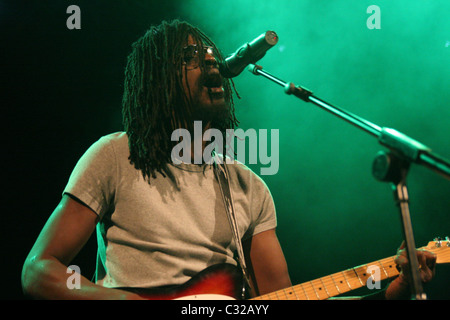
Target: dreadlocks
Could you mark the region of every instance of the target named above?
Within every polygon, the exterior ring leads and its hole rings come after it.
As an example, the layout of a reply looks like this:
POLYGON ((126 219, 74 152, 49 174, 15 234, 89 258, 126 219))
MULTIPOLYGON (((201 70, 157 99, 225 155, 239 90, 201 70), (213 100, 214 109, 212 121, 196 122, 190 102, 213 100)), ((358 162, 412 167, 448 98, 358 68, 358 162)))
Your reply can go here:
MULTIPOLYGON (((156 171, 164 175, 166 167, 170 160, 170 155, 174 144, 171 140, 172 132, 184 124, 193 125, 191 120, 192 102, 190 96, 185 93, 182 82, 182 49, 186 45, 189 34, 198 44, 212 46, 217 59, 222 60, 220 52, 212 41, 201 31, 188 23, 175 20, 170 22, 164 21, 158 26, 153 26, 139 39, 132 46, 132 51, 129 55, 125 71, 124 90, 122 105, 123 124, 128 136, 130 153, 129 159, 136 169, 141 170, 144 178, 156 177, 156 171)), ((230 106, 229 114, 218 129, 224 134, 227 128, 233 129, 237 126, 238 122, 235 116, 231 87, 232 81, 224 78, 223 85, 226 103, 230 106)), ((200 67, 204 72, 205 68, 204 58, 200 56, 200 67)))

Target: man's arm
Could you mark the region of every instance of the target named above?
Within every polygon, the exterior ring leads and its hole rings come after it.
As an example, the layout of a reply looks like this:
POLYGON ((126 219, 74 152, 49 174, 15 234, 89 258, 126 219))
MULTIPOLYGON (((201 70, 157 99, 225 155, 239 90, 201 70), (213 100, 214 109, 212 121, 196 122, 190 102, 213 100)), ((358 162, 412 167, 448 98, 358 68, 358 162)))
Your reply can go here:
POLYGON ((275 229, 272 229, 258 234, 247 240, 243 244, 247 265, 253 286, 253 295, 261 295, 292 286, 288 271, 287 264, 276 234, 275 229))
POLYGON ((81 277, 81 289, 68 289, 67 280, 71 274, 67 274, 67 267, 71 261, 78 253, 86 243, 95 229, 98 217, 90 208, 68 196, 64 195, 61 201, 48 220, 26 259, 22 271, 22 285, 24 293, 28 296, 38 299, 120 299, 136 298, 131 294, 124 291, 105 288, 94 284, 84 277, 81 277))

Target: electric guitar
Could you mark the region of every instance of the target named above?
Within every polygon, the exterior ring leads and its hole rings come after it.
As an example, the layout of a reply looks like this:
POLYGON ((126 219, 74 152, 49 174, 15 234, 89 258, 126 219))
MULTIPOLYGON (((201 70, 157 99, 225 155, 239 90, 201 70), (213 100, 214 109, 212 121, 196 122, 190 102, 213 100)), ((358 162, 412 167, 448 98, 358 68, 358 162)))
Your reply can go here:
MULTIPOLYGON (((252 300, 324 300, 366 286, 375 279, 379 281, 395 277, 399 274, 394 261, 395 255, 374 262, 352 268, 317 279, 253 298, 252 300)), ((126 289, 136 292, 143 297, 152 300, 234 300, 241 299, 242 293, 242 275, 238 268, 229 264, 218 264, 205 269, 183 285, 174 287, 161 288, 153 290, 143 289, 126 289)), ((427 246, 421 248, 437 254, 437 264, 450 263, 450 244, 447 237, 446 240, 436 240, 429 242, 427 246)))

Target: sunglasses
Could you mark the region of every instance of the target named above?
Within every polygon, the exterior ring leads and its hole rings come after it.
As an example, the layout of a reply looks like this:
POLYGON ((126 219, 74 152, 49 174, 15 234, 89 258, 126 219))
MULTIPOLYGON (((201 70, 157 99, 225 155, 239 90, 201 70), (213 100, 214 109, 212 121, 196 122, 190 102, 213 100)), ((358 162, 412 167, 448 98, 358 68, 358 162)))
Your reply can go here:
MULTIPOLYGON (((183 64, 185 65, 187 70, 191 70, 195 69, 199 67, 200 60, 199 55, 199 51, 202 47, 195 45, 197 44, 193 44, 187 46, 183 48, 183 64)), ((209 46, 203 46, 204 55, 208 54, 209 55, 214 57, 213 47, 209 46)))

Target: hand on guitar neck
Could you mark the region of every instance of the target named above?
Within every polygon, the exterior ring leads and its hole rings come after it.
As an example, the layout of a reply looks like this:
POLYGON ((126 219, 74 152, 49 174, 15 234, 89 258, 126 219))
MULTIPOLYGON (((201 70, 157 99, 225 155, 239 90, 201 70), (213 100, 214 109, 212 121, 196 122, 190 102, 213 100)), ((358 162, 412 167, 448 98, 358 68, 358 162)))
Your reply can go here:
MULTIPOLYGON (((403 242, 397 252, 397 254, 394 260, 400 271, 399 275, 389 286, 386 291, 385 298, 391 300, 396 299, 406 299, 410 298, 411 292, 409 280, 411 273, 409 269, 408 259, 405 248, 405 243, 403 242)), ((425 249, 417 249, 416 252, 419 265, 419 274, 422 282, 425 283, 429 282, 435 277, 435 269, 437 258, 436 254, 425 249)))

